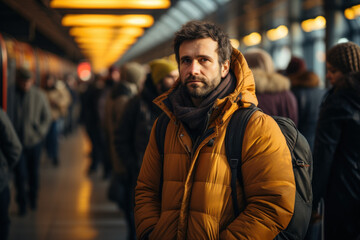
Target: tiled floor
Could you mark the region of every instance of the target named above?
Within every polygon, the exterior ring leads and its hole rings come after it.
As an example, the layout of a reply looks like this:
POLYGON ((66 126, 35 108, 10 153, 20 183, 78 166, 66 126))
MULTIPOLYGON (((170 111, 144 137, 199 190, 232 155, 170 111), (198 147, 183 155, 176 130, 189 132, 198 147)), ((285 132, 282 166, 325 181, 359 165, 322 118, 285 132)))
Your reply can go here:
MULTIPOLYGON (((35 211, 29 211, 25 217, 18 217, 16 213, 17 209, 13 196, 10 208, 11 223, 10 236, 9 240, 119 240, 126 239, 126 225, 122 214, 113 203, 108 201, 106 197, 106 192, 109 182, 102 179, 100 171, 94 175, 90 177, 86 175, 86 170, 90 160, 88 156, 90 149, 87 137, 82 129, 78 129, 75 133, 66 138, 62 138, 60 142, 60 167, 54 168, 46 158, 44 153, 42 157, 41 170, 40 194, 38 204, 38 209, 35 211)), ((11 185, 12 193, 14 193, 13 187, 11 185)))

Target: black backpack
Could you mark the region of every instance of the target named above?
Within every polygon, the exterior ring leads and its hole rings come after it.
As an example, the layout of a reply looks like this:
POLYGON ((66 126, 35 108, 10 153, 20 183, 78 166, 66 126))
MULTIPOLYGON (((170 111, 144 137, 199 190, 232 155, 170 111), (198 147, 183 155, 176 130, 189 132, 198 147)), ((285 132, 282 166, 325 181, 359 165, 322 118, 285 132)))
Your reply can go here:
MULTIPOLYGON (((304 136, 298 131, 293 121, 288 118, 283 117, 273 116, 274 120, 276 121, 285 137, 292 157, 292 162, 296 185, 296 193, 294 213, 288 227, 276 236, 275 240, 297 240, 304 239, 307 231, 310 220, 312 208, 312 189, 311 185, 312 173, 312 154, 308 143, 304 136)), ((242 146, 243 138, 248 121, 254 112, 261 110, 253 105, 252 107, 238 109, 233 115, 228 125, 225 140, 226 155, 230 166, 232 175, 231 184, 233 203, 235 216, 238 216, 240 213, 237 200, 236 179, 242 184, 241 164, 242 146)), ((156 127, 156 139, 159 152, 163 160, 165 135, 169 119, 167 115, 163 113, 159 117, 156 127)))

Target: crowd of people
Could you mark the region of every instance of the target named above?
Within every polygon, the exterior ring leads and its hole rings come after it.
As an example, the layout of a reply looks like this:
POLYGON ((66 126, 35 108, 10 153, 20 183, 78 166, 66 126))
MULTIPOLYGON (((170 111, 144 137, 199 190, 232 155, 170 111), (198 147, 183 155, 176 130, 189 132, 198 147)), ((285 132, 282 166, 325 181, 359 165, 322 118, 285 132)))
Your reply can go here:
MULTIPOLYGON (((90 176, 101 168, 103 178, 109 182, 107 195, 124 213, 128 228, 128 239, 281 239, 278 234, 288 226, 294 211, 296 186, 290 152, 279 127, 271 116, 280 116, 290 118, 308 141, 313 157, 311 166, 313 199, 313 219, 324 217, 324 239, 360 239, 360 141, 357 136, 360 132, 360 47, 352 42, 337 44, 328 51, 326 57, 327 78, 332 86, 328 90, 320 86, 321 81, 315 73, 307 68, 305 60, 298 56, 292 56, 286 69, 277 70, 270 54, 261 48, 251 48, 243 53, 232 47, 226 33, 213 23, 190 20, 174 35, 174 56, 153 60, 146 64, 128 62, 119 67, 112 66, 106 77, 97 74, 82 92, 75 91, 76 79, 70 75, 62 82, 52 76, 47 76, 42 90, 33 85, 31 72, 21 67, 16 71, 16 115, 7 117, 6 113, 0 112, 1 141, 0 158, 2 168, 0 172, 0 238, 6 239, 9 222, 8 212, 9 200, 8 175, 13 169, 19 216, 25 216, 28 206, 35 211, 37 206, 40 154, 43 147, 54 166, 59 166, 59 135, 73 132, 79 119, 92 143, 91 160, 87 172, 90 176), (242 182, 237 181, 239 215, 234 215, 231 193, 231 173, 225 146, 226 130, 234 111, 256 105, 260 108, 249 120, 242 145, 241 168, 242 182), (165 114, 170 120, 166 130, 163 154, 159 149, 155 127, 160 116, 165 114), (326 213, 319 215, 319 203, 326 213), (82 110, 77 112, 79 102, 82 110)), ((313 234, 308 234, 307 239, 316 239, 313 234)))

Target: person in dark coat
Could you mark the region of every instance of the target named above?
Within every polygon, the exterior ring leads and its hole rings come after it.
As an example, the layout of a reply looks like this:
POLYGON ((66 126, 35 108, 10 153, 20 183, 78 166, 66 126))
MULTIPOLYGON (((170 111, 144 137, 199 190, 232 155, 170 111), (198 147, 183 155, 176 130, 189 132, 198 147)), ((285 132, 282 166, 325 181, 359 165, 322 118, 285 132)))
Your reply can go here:
POLYGON ((4 240, 8 239, 9 228, 10 224, 9 213, 10 197, 9 182, 9 178, 10 170, 14 168, 20 157, 22 149, 22 146, 13 126, 10 120, 5 112, 0 108, 0 172, 0 239, 4 240))
POLYGON ((321 199, 324 200, 325 211, 324 213, 325 239, 339 239, 356 240, 360 239, 360 137, 360 47, 354 43, 349 42, 347 43, 339 44, 330 49, 327 55, 327 77, 333 82, 333 87, 321 107, 319 119, 317 127, 314 149, 313 192, 314 196, 313 205, 315 211, 321 199), (338 78, 329 78, 335 74, 338 78))
POLYGON ((253 74, 255 82, 256 94, 258 101, 258 107, 262 109, 264 113, 269 115, 287 117, 294 121, 296 125, 298 121, 298 115, 297 102, 295 96, 290 90, 290 80, 286 77, 276 72, 272 58, 266 51, 258 48, 253 48, 244 53, 244 56, 253 74))
POLYGON ((115 143, 117 154, 125 167, 127 174, 127 180, 126 193, 127 199, 125 199, 126 205, 124 210, 126 215, 129 226, 129 239, 136 239, 133 208, 134 202, 134 189, 139 171, 141 166, 142 160, 148 141, 153 123, 162 111, 156 105, 151 102, 162 93, 170 89, 178 76, 177 64, 170 60, 162 59, 157 59, 150 62, 150 72, 147 76, 143 90, 141 94, 131 99, 128 104, 123 114, 120 124, 116 130, 115 135, 115 143))
POLYGON ((319 77, 314 72, 307 70, 305 61, 303 59, 296 57, 292 57, 286 69, 286 73, 291 82, 291 90, 295 96, 297 100, 298 112, 298 128, 300 132, 304 135, 308 142, 310 146, 311 150, 313 150, 314 141, 315 137, 316 126, 318 118, 321 103, 326 90, 319 87, 320 81, 319 77))

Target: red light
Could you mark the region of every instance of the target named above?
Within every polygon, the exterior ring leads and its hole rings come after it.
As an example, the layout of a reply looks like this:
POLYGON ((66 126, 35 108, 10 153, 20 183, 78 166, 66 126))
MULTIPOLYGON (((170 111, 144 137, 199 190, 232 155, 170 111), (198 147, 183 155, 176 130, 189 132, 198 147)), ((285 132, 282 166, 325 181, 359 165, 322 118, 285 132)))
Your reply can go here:
POLYGON ((88 81, 91 77, 91 67, 90 63, 87 62, 83 62, 79 64, 77 70, 78 76, 81 80, 86 81, 88 81))

